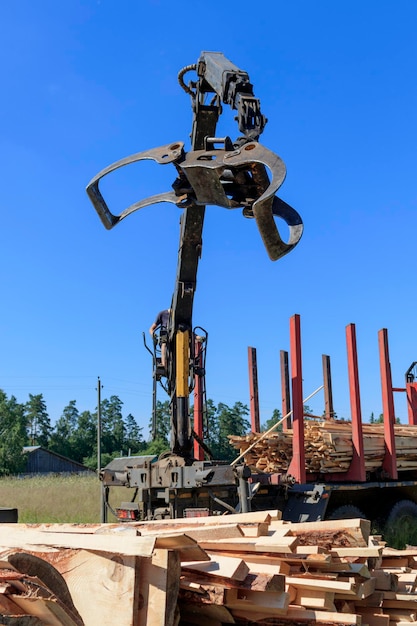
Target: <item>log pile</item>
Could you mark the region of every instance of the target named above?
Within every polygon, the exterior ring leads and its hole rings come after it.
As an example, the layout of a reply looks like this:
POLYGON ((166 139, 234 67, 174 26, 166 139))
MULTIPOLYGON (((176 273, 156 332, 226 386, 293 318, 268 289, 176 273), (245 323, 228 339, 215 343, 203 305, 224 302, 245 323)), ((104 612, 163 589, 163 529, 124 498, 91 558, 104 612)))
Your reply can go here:
POLYGON ((44 525, 0 524, 0 624, 20 626, 171 626, 219 626, 223 624, 292 626, 297 625, 404 626, 417 621, 417 548, 397 551, 386 547, 379 537, 370 536, 370 522, 362 519, 301 523, 292 523, 280 521, 278 510, 269 512, 118 525, 88 525, 60 524, 44 525))
MULTIPOLYGON (((306 469, 307 473, 321 473, 319 474, 346 472, 349 468, 352 458, 352 430, 350 422, 335 420, 322 421, 306 420, 304 429, 306 469)), ((292 446, 293 430, 282 432, 273 432, 262 439, 260 433, 251 433, 245 436, 229 435, 230 444, 241 454, 255 443, 254 447, 244 455, 244 461, 254 470, 274 473, 287 472, 292 456, 292 446)), ((394 428, 397 457, 397 466, 399 470, 417 470, 417 426, 395 424, 394 428)), ((373 472, 382 467, 385 452, 383 424, 363 424, 365 471, 373 472)))

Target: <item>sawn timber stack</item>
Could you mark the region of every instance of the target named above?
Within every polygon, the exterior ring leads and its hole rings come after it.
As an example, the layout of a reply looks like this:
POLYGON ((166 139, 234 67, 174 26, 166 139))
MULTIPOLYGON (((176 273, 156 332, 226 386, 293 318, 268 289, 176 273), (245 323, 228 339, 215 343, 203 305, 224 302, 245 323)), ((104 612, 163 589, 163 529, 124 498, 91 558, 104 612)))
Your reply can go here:
POLYGON ((9 524, 0 525, 0 623, 10 625, 99 626, 167 626, 239 624, 265 624, 285 626, 300 624, 394 626, 417 621, 417 548, 397 551, 386 547, 379 537, 370 536, 370 521, 359 519, 295 524, 280 520, 278 511, 235 515, 112 525, 45 524, 41 525, 9 524))
MULTIPOLYGON (((317 473, 322 474, 345 472, 349 469, 353 453, 351 422, 336 420, 319 421, 315 420, 305 420, 304 426, 306 471, 313 474, 317 473)), ((229 442, 242 455, 249 446, 255 445, 243 458, 252 469, 264 472, 287 472, 293 453, 293 430, 287 430, 282 432, 273 432, 263 439, 259 433, 251 433, 245 436, 229 435, 229 442)), ((417 470, 417 426, 396 424, 394 428, 397 463, 398 470, 417 470)), ((366 472, 374 472, 382 468, 385 452, 383 424, 362 424, 365 465, 366 472)))

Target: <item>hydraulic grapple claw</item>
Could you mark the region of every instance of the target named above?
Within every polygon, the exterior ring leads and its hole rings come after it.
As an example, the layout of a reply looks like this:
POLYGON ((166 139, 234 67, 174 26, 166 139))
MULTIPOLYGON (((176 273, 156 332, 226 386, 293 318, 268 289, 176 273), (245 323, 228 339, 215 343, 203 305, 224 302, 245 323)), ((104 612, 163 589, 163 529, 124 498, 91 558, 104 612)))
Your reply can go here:
POLYGON ((144 207, 161 202, 170 202, 181 208, 190 208, 193 204, 198 206, 215 205, 229 209, 243 208, 244 217, 254 217, 269 256, 273 260, 277 260, 293 249, 302 236, 303 224, 300 215, 287 204, 274 195, 283 182, 286 174, 285 164, 278 156, 254 140, 235 149, 229 138, 206 138, 204 150, 184 152, 183 143, 178 142, 136 154, 118 161, 101 171, 87 186, 87 192, 105 227, 109 230, 130 214, 144 207), (155 161, 160 164, 172 163, 176 168, 178 175, 172 186, 174 191, 159 194, 142 200, 131 205, 118 216, 111 213, 99 189, 99 182, 108 174, 126 165, 146 159, 155 161), (288 244, 282 240, 273 216, 282 218, 289 226, 290 236, 288 244), (220 143, 223 147, 217 148, 220 143))
POLYGON ((110 229, 123 219, 135 211, 147 206, 161 202, 171 202, 177 205, 181 200, 172 192, 167 192, 150 197, 135 203, 130 206, 118 215, 114 215, 110 210, 100 191, 99 186, 100 181, 110 173, 124 166, 144 160, 153 160, 160 164, 173 163, 182 157, 184 144, 183 142, 175 142, 165 146, 134 154, 124 158, 114 163, 100 171, 89 183, 86 188, 87 193, 101 220, 106 229, 110 229))

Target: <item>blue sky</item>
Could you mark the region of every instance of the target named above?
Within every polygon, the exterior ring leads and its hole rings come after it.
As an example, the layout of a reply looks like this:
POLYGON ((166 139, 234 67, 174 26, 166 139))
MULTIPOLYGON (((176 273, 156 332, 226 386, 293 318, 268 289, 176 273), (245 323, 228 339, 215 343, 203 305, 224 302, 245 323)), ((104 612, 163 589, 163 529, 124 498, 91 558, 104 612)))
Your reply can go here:
MULTIPOLYGON (((248 73, 268 121, 260 142, 285 160, 288 175, 278 194, 301 213, 305 226, 303 238, 293 252, 275 263, 269 260, 253 221, 242 219, 241 212, 207 207, 193 321, 208 331, 207 393, 216 403, 248 402, 247 346, 257 347, 261 421, 266 420, 280 403, 279 351, 289 349, 289 318, 296 313, 301 315, 304 397, 322 384, 321 354, 331 356, 335 411, 342 417, 350 416, 345 335, 346 324, 356 323, 363 419, 382 411, 377 332, 388 328, 393 383, 402 387, 406 368, 417 359, 415 266, 417 130, 417 41, 415 35, 417 4, 412 0, 393 2, 271 0, 260 3, 224 1, 113 0, 18 0, 0 5, 2 71, 0 108, 1 212, 1 282, 2 286, 0 388, 24 403, 31 394, 43 393, 53 423, 72 398, 80 410, 95 410, 99 375, 103 385, 102 396, 118 395, 146 432, 152 403, 151 362, 141 340, 159 310, 169 306, 174 287, 179 236, 179 209, 165 203, 141 210, 110 231, 105 230, 84 192, 87 183, 102 168, 124 156, 179 140, 188 145, 192 119, 190 100, 177 83, 178 70, 197 61, 202 50, 219 51, 248 73)), ((115 210, 146 196, 170 189, 175 175, 172 167, 141 163, 107 181, 105 190, 115 210)), ((218 133, 236 138, 239 132, 231 114, 225 110, 218 133)), ((395 394, 396 414, 406 421, 404 395, 395 394)), ((324 410, 322 393, 308 403, 319 414, 324 410)))

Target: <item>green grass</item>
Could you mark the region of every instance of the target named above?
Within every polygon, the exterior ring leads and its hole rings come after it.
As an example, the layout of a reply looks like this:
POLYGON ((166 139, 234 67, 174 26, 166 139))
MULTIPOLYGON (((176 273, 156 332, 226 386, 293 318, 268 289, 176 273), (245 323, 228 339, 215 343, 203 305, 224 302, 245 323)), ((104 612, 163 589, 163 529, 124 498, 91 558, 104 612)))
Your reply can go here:
MULTIPOLYGON (((23 523, 100 523, 100 505, 101 483, 95 474, 84 475, 36 477, 20 479, 16 478, 0 478, 0 507, 18 508, 18 522, 23 523)), ((133 494, 133 489, 129 490, 122 488, 114 488, 111 494, 110 503, 113 507, 118 505, 122 500, 129 500, 133 494)), ((109 514, 109 521, 115 521, 114 517, 109 514)))
POLYGON ((417 546, 417 520, 408 519, 394 524, 389 528, 386 529, 383 537, 387 544, 389 546, 396 549, 404 549, 409 545, 417 546))
MULTIPOLYGON (((20 479, 16 478, 0 478, 0 507, 18 508, 18 522, 23 523, 100 523, 100 507, 101 483, 94 473, 86 475, 36 477, 20 479)), ((408 520, 407 523, 393 525, 390 529, 386 529, 383 538, 390 547, 402 549, 408 544, 417 545, 417 520, 408 520)), ((123 501, 130 501, 135 490, 120 487, 110 489, 110 504, 114 509, 123 501)), ((108 521, 115 522, 116 518, 109 512, 108 521)))

